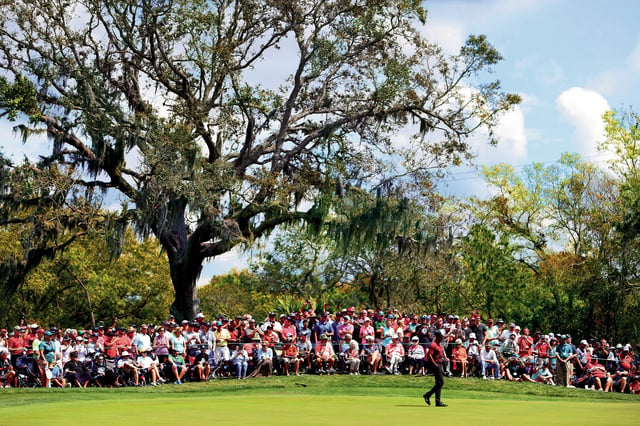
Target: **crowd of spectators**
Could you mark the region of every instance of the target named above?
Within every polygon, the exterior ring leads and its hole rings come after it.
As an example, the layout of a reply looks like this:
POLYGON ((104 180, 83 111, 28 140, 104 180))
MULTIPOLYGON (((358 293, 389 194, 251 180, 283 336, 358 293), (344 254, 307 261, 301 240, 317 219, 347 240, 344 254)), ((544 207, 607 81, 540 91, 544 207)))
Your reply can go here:
POLYGON ((256 376, 316 374, 409 374, 425 375, 429 347, 438 329, 443 335, 442 344, 445 355, 443 366, 446 375, 531 382, 601 391, 640 393, 640 345, 634 347, 629 343, 610 346, 606 339, 582 339, 575 343, 571 335, 527 330, 513 323, 506 325, 503 320, 483 319, 478 313, 465 317, 442 314, 415 316, 392 310, 386 312, 352 307, 335 313, 323 312, 317 314, 311 309, 280 315, 272 312, 260 322, 248 314, 231 318, 219 317, 209 322, 201 312, 195 320, 178 323, 171 317, 158 324, 118 326, 117 319, 111 327, 99 326, 89 330, 42 328, 36 324, 15 327, 11 335, 4 328, 0 332, 0 384, 5 387, 14 386, 155 386, 162 383, 180 384, 184 381, 205 381, 215 377, 233 377, 241 380, 256 376))

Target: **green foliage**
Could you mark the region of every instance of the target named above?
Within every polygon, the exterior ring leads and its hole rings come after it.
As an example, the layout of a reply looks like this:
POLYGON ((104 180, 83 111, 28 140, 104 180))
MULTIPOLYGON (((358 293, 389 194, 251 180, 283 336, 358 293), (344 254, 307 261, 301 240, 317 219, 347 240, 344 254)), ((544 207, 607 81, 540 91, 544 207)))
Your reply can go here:
MULTIPOLYGON (((40 268, 29 275, 24 284, 15 294, 3 300, 0 312, 0 323, 9 325, 18 323, 23 312, 29 322, 35 322, 44 326, 73 327, 88 328, 100 322, 111 325, 115 316, 124 324, 158 321, 165 317, 171 302, 172 290, 166 262, 157 243, 152 238, 139 243, 129 231, 125 239, 122 256, 116 261, 110 261, 109 256, 105 256, 105 244, 97 240, 83 238, 55 259, 44 261, 40 268)), ((18 250, 10 232, 1 232, 0 236, 7 241, 2 256, 7 254, 7 248, 18 250)))

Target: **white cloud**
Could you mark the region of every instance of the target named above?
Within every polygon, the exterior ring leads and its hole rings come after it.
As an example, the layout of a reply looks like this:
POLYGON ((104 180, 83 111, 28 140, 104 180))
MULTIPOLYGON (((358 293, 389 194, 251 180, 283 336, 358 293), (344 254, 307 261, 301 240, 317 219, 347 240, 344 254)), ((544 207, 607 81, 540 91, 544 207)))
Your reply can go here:
POLYGON ((611 107, 605 98, 597 92, 579 87, 574 87, 564 91, 559 95, 556 101, 556 106, 558 110, 565 119, 576 128, 573 138, 573 142, 577 152, 590 159, 596 156, 602 157, 597 150, 597 143, 603 138, 604 125, 602 119, 602 114, 611 107))
MULTIPOLYGON (((508 158, 501 161, 511 163, 521 161, 525 159, 527 154, 527 134, 525 130, 525 126, 524 115, 521 110, 520 106, 515 106, 513 109, 503 114, 495 130, 496 135, 500 141, 498 147, 502 155, 508 158)), ((485 164, 489 164, 491 159, 495 159, 496 155, 491 155, 491 158, 487 158, 485 164)))
POLYGON ((424 35, 428 40, 437 44, 447 53, 452 55, 459 53, 460 49, 464 44, 466 39, 466 33, 462 24, 445 21, 437 21, 433 22, 429 21, 425 28, 424 35))

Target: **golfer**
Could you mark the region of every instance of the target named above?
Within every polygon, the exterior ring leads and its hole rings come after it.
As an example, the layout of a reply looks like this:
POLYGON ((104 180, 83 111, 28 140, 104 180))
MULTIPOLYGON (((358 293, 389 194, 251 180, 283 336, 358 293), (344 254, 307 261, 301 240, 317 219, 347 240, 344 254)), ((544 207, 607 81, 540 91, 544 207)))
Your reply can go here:
POLYGON ((442 331, 438 330, 435 333, 435 340, 431 342, 428 353, 427 360, 427 366, 429 371, 434 375, 435 383, 431 389, 423 395, 423 397, 427 405, 431 405, 430 398, 435 393, 436 399, 436 407, 445 407, 448 405, 441 401, 441 389, 444 384, 444 376, 442 368, 443 356, 444 356, 441 344, 443 337, 442 331))

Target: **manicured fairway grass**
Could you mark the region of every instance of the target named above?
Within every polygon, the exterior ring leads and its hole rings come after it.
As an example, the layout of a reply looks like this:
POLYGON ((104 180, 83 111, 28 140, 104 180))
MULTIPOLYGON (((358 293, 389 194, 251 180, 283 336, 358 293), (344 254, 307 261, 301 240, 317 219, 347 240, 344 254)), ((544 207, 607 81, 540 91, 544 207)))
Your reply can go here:
POLYGON ((424 424, 442 421, 449 425, 479 422, 501 425, 579 424, 584 425, 640 425, 640 398, 634 396, 606 394, 570 389, 558 389, 541 385, 454 379, 448 380, 442 397, 450 406, 446 408, 427 407, 420 396, 433 382, 433 378, 395 377, 355 377, 343 376, 325 377, 305 376, 296 378, 278 377, 239 382, 232 380, 219 380, 205 384, 186 384, 182 386, 164 386, 160 388, 24 390, 0 390, 0 424, 14 425, 19 424, 109 424, 113 425, 144 424, 173 425, 179 424, 272 425, 369 425, 424 424))

